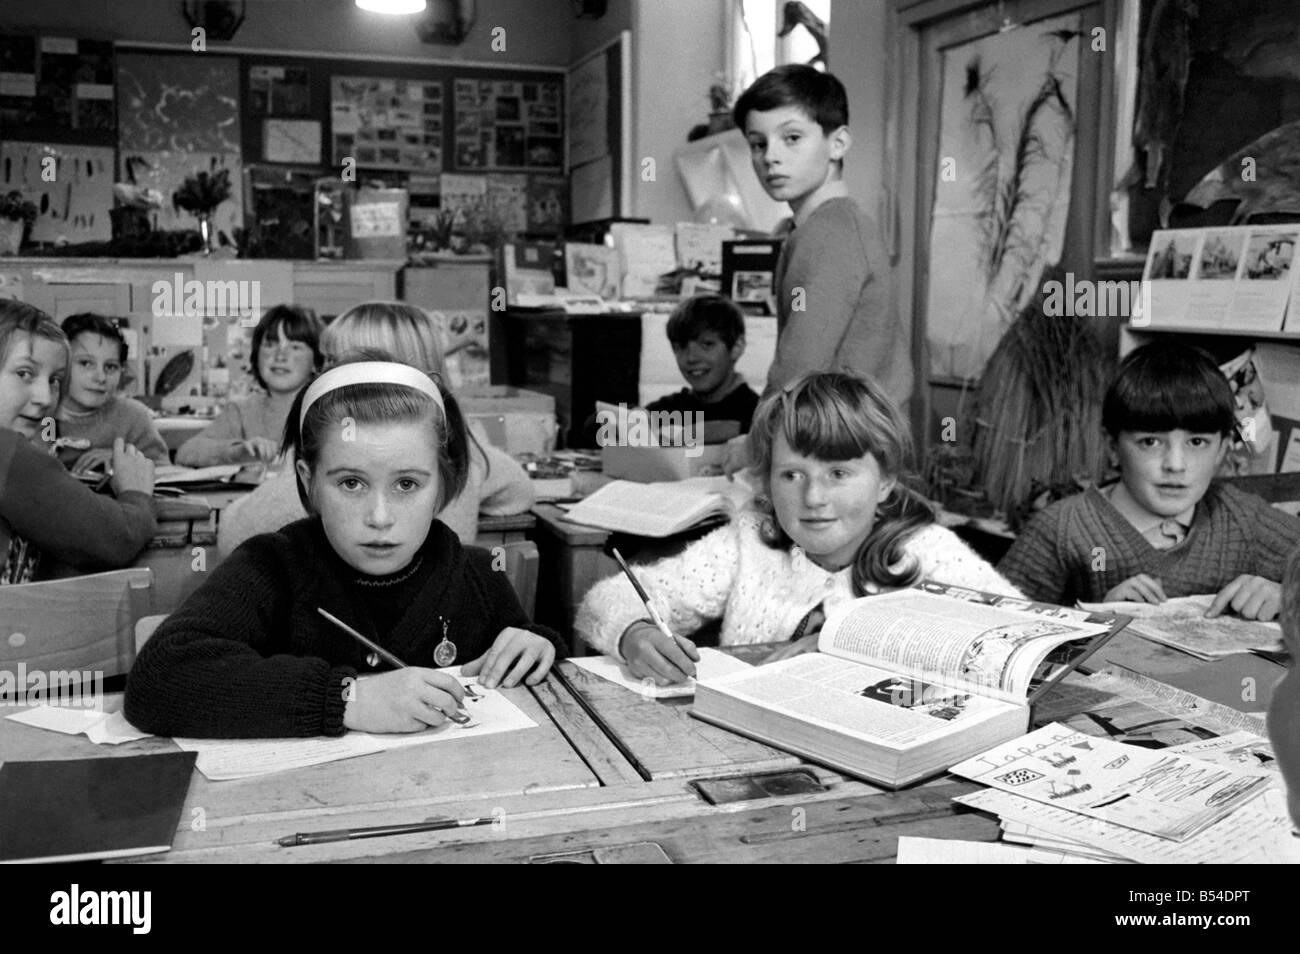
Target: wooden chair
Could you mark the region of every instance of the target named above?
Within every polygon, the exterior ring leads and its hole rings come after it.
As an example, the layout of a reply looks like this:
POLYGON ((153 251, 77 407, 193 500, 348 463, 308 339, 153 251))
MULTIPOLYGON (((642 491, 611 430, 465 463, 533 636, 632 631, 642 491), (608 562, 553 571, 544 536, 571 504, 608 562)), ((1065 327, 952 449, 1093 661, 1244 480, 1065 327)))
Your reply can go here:
MULTIPOLYGON (((517 595, 526 615, 531 619, 535 611, 539 571, 539 553, 535 541, 523 540, 498 545, 504 554, 504 569, 517 595)), ((497 556, 497 548, 493 546, 492 551, 495 560, 497 556)))
POLYGON ((54 672, 98 672, 107 677, 126 674, 135 658, 135 623, 153 610, 153 574, 148 568, 132 568, 44 582, 0 586, 0 671, 17 674, 20 662, 29 674, 35 671, 54 672))

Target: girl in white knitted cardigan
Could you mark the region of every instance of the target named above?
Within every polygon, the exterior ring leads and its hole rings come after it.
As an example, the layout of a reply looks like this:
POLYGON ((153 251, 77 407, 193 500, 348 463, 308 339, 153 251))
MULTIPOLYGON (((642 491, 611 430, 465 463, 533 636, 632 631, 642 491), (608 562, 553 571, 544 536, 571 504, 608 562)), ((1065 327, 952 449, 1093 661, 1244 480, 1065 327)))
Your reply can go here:
POLYGON ((950 531, 937 525, 929 503, 897 479, 911 451, 910 434, 900 414, 874 381, 840 373, 812 373, 763 399, 756 410, 746 446, 757 493, 753 505, 676 556, 637 569, 637 576, 676 638, 670 641, 646 617, 646 610, 629 582, 621 575, 601 581, 585 595, 574 628, 592 647, 626 661, 633 676, 668 685, 694 675, 698 652, 688 637, 710 621, 722 619, 720 645, 785 641, 773 659, 814 649, 824 612, 845 601, 910 585, 922 578, 1019 597, 1019 592, 950 531))

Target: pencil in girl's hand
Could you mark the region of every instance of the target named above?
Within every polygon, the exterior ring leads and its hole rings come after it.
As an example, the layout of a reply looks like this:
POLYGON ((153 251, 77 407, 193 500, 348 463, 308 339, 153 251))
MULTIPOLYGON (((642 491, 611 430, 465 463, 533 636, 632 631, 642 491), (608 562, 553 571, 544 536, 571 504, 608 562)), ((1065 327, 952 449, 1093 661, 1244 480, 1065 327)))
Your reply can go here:
POLYGON ((409 668, 406 664, 390 652, 369 639, 319 606, 317 612, 328 621, 370 649, 386 662, 395 668, 409 668))
MULTIPOLYGON (((318 613, 328 621, 370 649, 395 668, 411 668, 397 657, 323 609, 318 607, 318 613)), ((470 721, 470 715, 459 713, 445 713, 449 719, 458 724, 464 725, 470 721)))
POLYGON ((633 572, 620 553, 617 548, 612 548, 613 555, 632 585, 645 606, 654 624, 672 641, 677 644, 677 639, 650 601, 648 595, 633 572))

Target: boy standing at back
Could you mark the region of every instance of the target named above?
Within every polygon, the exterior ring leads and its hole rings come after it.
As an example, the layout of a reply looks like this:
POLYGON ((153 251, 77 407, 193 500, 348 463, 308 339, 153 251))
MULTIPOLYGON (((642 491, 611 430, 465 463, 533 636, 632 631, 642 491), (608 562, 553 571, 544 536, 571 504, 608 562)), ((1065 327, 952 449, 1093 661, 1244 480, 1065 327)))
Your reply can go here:
POLYGON ((873 377, 900 408, 905 408, 912 391, 910 333, 893 309, 886 258, 875 224, 849 195, 842 178, 843 159, 850 146, 847 94, 841 81, 806 65, 785 65, 769 71, 753 83, 737 101, 732 115, 750 143, 752 164, 765 190, 773 199, 789 203, 794 217, 777 230, 786 234, 776 273, 778 343, 766 390, 770 393, 809 371, 840 371, 873 377))

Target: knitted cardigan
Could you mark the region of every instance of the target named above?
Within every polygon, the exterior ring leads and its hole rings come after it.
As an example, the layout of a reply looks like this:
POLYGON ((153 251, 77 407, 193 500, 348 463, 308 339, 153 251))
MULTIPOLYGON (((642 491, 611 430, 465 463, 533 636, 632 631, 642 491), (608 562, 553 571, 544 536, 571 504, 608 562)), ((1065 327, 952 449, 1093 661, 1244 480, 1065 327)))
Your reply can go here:
POLYGON ((1157 551, 1096 487, 1051 505, 1031 521, 998 565, 1000 571, 1033 599, 1068 604, 1101 601, 1109 590, 1138 573, 1145 573, 1160 580, 1167 597, 1216 593, 1241 574, 1253 574, 1280 582, 1288 554, 1300 543, 1300 520, 1268 505, 1263 499, 1225 484, 1213 483, 1198 503, 1188 535, 1179 545, 1157 551))
MULTIPOLYGON (((821 569, 796 545, 787 550, 770 548, 760 537, 761 515, 748 510, 729 523, 690 545, 682 554, 637 569, 637 575, 663 619, 676 634, 691 635, 709 621, 722 619, 721 646, 789 640, 805 614, 821 603, 827 611, 853 598, 850 567, 834 572, 821 569)), ((1019 597, 1019 592, 948 529, 933 524, 916 531, 905 544, 905 561, 918 561, 922 578, 1019 597)), ((575 620, 575 631, 595 649, 615 656, 620 638, 630 624, 648 615, 629 581, 621 574, 597 583, 584 597, 575 620)), ((892 589, 868 584, 868 594, 892 589)))
POLYGON ((505 574, 493 569, 488 551, 462 547, 453 532, 435 519, 421 551, 424 581, 389 633, 378 633, 365 610, 357 574, 333 552, 317 516, 250 539, 216 569, 210 578, 163 623, 138 656, 127 682, 125 716, 136 727, 160 735, 225 738, 335 736, 344 732, 345 679, 377 670, 367 660, 370 650, 320 617, 319 607, 352 626, 409 665, 434 668, 433 653, 442 636, 442 619, 458 651, 456 662, 465 663, 482 656, 505 627, 529 628, 563 648, 554 632, 530 625, 505 574))

